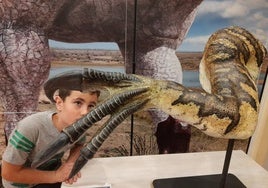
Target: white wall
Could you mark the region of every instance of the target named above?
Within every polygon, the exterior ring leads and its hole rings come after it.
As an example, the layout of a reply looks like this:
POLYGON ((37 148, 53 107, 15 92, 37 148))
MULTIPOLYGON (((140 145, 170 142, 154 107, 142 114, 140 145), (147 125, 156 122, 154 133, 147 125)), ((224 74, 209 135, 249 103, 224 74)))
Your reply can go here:
POLYGON ((264 90, 261 101, 259 114, 259 118, 256 130, 252 137, 248 153, 253 159, 267 170, 268 170, 268 82, 266 79, 264 90))

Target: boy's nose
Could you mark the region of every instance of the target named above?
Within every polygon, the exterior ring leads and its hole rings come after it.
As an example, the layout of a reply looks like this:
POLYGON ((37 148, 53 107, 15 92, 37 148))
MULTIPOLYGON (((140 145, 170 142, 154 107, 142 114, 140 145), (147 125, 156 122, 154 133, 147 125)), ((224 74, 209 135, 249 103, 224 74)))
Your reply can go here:
POLYGON ((89 111, 89 108, 85 107, 81 109, 81 114, 82 116, 86 115, 89 111))

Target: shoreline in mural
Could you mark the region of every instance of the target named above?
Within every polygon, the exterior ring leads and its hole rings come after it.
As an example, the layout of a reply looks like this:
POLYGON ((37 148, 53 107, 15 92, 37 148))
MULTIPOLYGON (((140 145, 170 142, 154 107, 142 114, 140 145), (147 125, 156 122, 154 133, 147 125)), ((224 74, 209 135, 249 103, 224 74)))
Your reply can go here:
MULTIPOLYGON (((122 66, 124 65, 124 61, 122 56, 119 50, 99 50, 77 49, 64 49, 52 48, 51 50, 52 62, 55 67, 61 67, 66 65, 75 66, 82 66, 97 65, 122 66)), ((199 63, 202 57, 202 53, 200 52, 177 52, 176 54, 179 59, 180 59, 182 66, 184 70, 198 70, 199 63)))
MULTIPOLYGON (((124 61, 119 51, 95 50, 81 50, 59 49, 51 49, 52 59, 50 75, 51 76, 66 70, 82 69, 84 67, 88 67, 108 71, 115 71, 124 72, 124 61)), ((154 133, 151 121, 145 113, 138 113, 135 119, 134 134, 136 142, 134 148, 134 154, 157 154, 157 148, 156 141, 153 135, 154 133)), ((129 142, 130 122, 129 118, 113 132, 100 149, 96 156, 108 156, 127 155, 129 152, 129 142)), ((202 56, 202 52, 177 52, 177 55, 182 65, 184 72, 184 85, 188 87, 200 87, 198 76, 198 67, 202 56)), ((227 140, 209 137, 192 127, 192 134, 190 146, 190 152, 213 151, 225 150, 227 145, 227 140)), ((38 110, 42 111, 53 108, 53 106, 44 95, 41 91, 41 93, 39 101, 38 110)), ((240 149, 245 151, 247 146, 248 140, 236 141, 235 149, 240 149)), ((88 131, 88 140, 105 120, 105 119, 96 124, 96 125, 88 131)), ((262 84, 262 80, 268 64, 268 58, 266 57, 262 71, 262 75, 258 84, 262 84)), ((4 134, 2 133, 0 142, 1 146, 0 151, 2 152, 5 147, 4 134)), ((1 122, 1 127, 3 126, 3 122, 1 122)))
MULTIPOLYGON (((60 67, 68 65, 73 66, 87 66, 91 65, 96 66, 102 65, 117 66, 123 66, 124 62, 123 58, 119 50, 106 50, 72 49, 67 49, 51 48, 52 63, 54 67, 60 67)), ((187 70, 198 71, 200 61, 202 57, 202 52, 175 52, 180 61, 182 65, 183 70, 187 70)), ((265 72, 268 64, 268 57, 266 57, 263 64, 262 68, 262 72, 265 72)))

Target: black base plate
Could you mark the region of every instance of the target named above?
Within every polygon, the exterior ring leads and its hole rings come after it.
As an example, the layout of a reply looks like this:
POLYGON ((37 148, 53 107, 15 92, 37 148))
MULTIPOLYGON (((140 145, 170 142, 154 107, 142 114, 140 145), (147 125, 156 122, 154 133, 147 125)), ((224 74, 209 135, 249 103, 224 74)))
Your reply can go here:
MULTIPOLYGON (((153 180, 153 184, 154 188, 204 188, 215 188, 220 187, 220 183, 222 176, 222 174, 216 174, 214 175, 195 176, 191 177, 179 177, 171 178, 157 179, 153 180)), ((225 187, 226 188, 246 188, 246 187, 236 176, 232 174, 228 174, 226 178, 225 187)))

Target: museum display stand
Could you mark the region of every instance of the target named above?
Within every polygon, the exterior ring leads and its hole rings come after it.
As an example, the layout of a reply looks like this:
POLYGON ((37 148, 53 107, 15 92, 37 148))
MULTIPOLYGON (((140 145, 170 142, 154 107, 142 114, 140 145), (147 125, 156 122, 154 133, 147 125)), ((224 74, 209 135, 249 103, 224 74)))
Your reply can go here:
POLYGON ((235 188, 246 188, 246 187, 235 175, 228 173, 228 171, 231 159, 233 149, 235 140, 231 138, 228 142, 222 173, 220 174, 215 174, 198 176, 184 177, 157 179, 153 180, 153 184, 154 188, 179 188, 177 187, 184 188, 194 188, 198 185, 199 188, 235 188))

